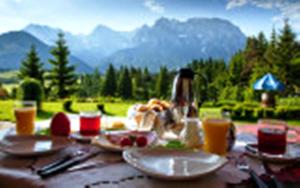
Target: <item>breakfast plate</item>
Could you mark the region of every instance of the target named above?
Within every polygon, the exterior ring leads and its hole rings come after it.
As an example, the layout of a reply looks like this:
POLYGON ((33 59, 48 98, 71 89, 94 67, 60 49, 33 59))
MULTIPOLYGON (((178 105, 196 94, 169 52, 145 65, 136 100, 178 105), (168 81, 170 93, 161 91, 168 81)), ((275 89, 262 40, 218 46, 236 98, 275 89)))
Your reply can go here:
POLYGON ((154 144, 157 139, 157 136, 155 132, 149 131, 107 131, 106 133, 100 134, 98 138, 93 140, 92 139, 92 143, 99 146, 100 147, 109 151, 117 152, 121 152, 126 149, 133 147, 147 147, 154 144))
POLYGON ((227 158, 218 155, 206 153, 200 150, 195 151, 191 150, 181 150, 161 148, 134 148, 123 151, 123 157, 125 161, 137 169, 149 175, 160 179, 171 180, 183 180, 194 179, 203 176, 207 175, 216 171, 224 166, 227 162, 227 158))
POLYGON ((71 140, 65 137, 46 136, 38 135, 30 135, 26 136, 14 135, 10 135, 5 137, 0 141, 0 151, 11 155, 23 157, 30 157, 44 155, 53 153, 63 149, 70 145, 72 143, 71 140))

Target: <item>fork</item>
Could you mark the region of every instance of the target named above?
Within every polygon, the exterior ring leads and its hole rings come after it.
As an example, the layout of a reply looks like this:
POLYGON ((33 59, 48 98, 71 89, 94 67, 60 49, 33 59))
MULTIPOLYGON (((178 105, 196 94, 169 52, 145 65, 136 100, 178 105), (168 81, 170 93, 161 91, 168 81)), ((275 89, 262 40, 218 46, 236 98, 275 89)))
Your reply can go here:
POLYGON ((265 183, 265 182, 261 180, 254 170, 252 170, 248 164, 242 159, 241 158, 237 161, 236 165, 239 170, 249 173, 250 177, 252 178, 255 183, 257 187, 262 188, 268 188, 268 187, 265 183))

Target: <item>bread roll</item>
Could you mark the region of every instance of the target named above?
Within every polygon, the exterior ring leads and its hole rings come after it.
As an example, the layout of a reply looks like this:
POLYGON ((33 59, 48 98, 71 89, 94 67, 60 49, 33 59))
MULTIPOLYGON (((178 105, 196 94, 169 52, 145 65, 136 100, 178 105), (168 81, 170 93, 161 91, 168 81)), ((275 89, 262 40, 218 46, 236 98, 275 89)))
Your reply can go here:
POLYGON ((136 112, 145 112, 149 110, 149 107, 146 105, 140 104, 142 105, 138 105, 136 110, 138 111, 136 112))
POLYGON ((156 104, 160 105, 160 100, 156 99, 153 99, 149 100, 149 101, 147 105, 148 106, 156 105, 156 104))
POLYGON ((160 112, 163 111, 163 107, 161 105, 157 104, 154 104, 150 106, 150 109, 156 111, 156 112, 160 112))

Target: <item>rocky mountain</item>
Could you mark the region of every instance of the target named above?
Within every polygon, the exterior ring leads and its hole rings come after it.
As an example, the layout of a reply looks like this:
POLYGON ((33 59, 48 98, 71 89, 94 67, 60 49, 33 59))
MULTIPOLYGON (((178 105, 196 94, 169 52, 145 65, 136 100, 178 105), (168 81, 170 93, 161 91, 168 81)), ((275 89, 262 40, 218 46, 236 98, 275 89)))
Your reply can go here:
MULTIPOLYGON (((98 67, 102 70, 106 69, 109 63, 119 66, 124 65, 131 65, 143 67, 147 66, 154 71, 158 70, 161 65, 165 65, 170 68, 176 68, 184 65, 194 59, 207 58, 220 58, 229 60, 233 54, 244 47, 246 41, 246 37, 237 26, 226 20, 215 18, 192 18, 185 21, 180 21, 173 19, 161 18, 152 26, 145 25, 132 32, 121 32, 115 31, 105 26, 101 25, 97 26, 89 35, 74 35, 65 31, 66 39, 73 55, 78 57, 94 67, 98 67)), ((30 25, 23 30, 35 36, 47 44, 52 45, 55 40, 60 29, 56 29, 45 26, 34 25, 30 25)))
POLYGON ((130 41, 131 36, 130 33, 122 32, 118 32, 111 29, 107 27, 102 25, 98 25, 89 35, 75 35, 57 28, 55 28, 33 24, 31 24, 26 27, 22 30, 31 34, 39 39, 49 45, 53 45, 57 39, 57 34, 62 31, 65 35, 65 38, 72 54, 80 58, 92 66, 97 66, 101 60, 105 57, 107 57, 117 51, 123 49, 130 47, 131 44, 130 41))
POLYGON ((229 60, 233 54, 244 47, 246 40, 246 36, 241 32, 239 28, 228 21, 219 19, 202 19, 196 18, 190 19, 184 22, 162 18, 161 18, 151 27, 146 25, 139 29, 132 40, 135 45, 133 48, 120 50, 109 57, 102 62, 102 66, 106 67, 108 63, 111 62, 119 66, 127 64, 144 67, 146 66, 152 70, 158 70, 161 65, 165 65, 170 68, 176 68, 184 65, 194 59, 207 58, 217 58, 229 60))
MULTIPOLYGON (((15 32, 10 32, 0 35, 0 69, 11 70, 15 70, 19 68, 21 62, 25 57, 32 44, 35 45, 39 56, 44 64, 46 68, 50 68, 51 65, 48 63, 48 59, 51 58, 50 51, 51 47, 47 45, 35 37, 28 33, 21 31, 15 32)), ((81 60, 76 57, 71 55, 69 58, 70 63, 76 66, 76 70, 79 72, 91 72, 93 69, 81 60)))

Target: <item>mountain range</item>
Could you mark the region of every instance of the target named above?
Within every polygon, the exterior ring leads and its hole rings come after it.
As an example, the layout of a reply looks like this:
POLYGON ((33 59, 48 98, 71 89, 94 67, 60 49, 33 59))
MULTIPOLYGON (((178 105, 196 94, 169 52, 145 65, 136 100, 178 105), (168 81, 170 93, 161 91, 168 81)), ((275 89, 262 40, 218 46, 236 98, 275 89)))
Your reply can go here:
MULTIPOLYGON (((0 69, 5 70, 14 70, 19 69, 21 62, 26 56, 26 54, 32 45, 35 45, 38 54, 40 58, 42 63, 44 63, 45 68, 49 69, 51 65, 48 62, 48 60, 53 57, 50 54, 51 47, 47 45, 32 35, 22 31, 13 31, 15 32, 10 32, 0 35, 0 69)), ((77 72, 81 73, 84 72, 92 72, 92 68, 81 60, 76 57, 72 55, 68 57, 72 65, 75 65, 77 72)))
POLYGON ((76 35, 62 30, 58 28, 34 24, 29 25, 19 32, 9 32, 0 36, 0 68, 16 69, 31 43, 37 43, 37 48, 40 52, 43 60, 50 57, 46 54, 57 39, 57 32, 63 32, 64 34, 72 55, 69 60, 72 62, 77 62, 78 69, 85 72, 89 72, 93 68, 97 67, 101 70, 105 70, 110 62, 118 67, 124 65, 131 65, 141 67, 147 67, 152 71, 157 71, 162 64, 170 68, 176 68, 184 65, 194 59, 207 58, 221 58, 228 61, 234 53, 243 48, 246 41, 246 37, 237 26, 226 20, 215 18, 192 18, 185 21, 179 21, 174 19, 160 18, 151 26, 145 25, 130 32, 119 32, 102 25, 97 26, 91 33, 84 35, 76 35), (22 46, 15 43, 22 42, 27 44, 22 46), (23 38, 15 36, 13 35, 23 35, 23 38), (12 38, 9 40, 2 40, 7 37, 12 38), (10 65, 6 64, 2 62, 10 62, 10 65), (10 53, 7 52, 8 48, 10 48, 10 53), (23 46, 22 50, 17 49, 23 46), (1 55, 4 51, 5 56, 1 55))

